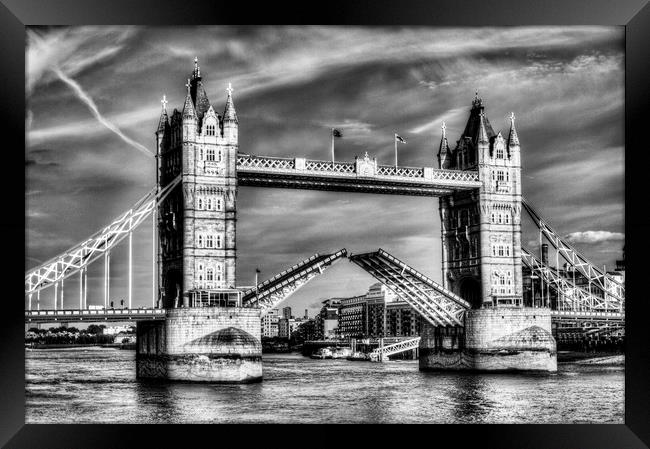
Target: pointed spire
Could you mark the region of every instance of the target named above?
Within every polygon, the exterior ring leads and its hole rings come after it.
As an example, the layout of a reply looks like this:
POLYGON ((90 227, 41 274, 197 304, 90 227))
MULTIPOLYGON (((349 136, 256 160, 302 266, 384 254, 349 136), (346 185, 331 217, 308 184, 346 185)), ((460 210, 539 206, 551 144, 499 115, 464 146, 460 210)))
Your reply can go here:
POLYGON ((478 92, 478 88, 475 92, 475 96, 474 99, 472 103, 473 107, 478 107, 482 106, 482 99, 479 97, 478 92))
POLYGON ((196 79, 201 77, 200 72, 200 68, 198 64, 198 57, 195 56, 194 61, 194 65, 193 78, 196 79))
POLYGON ((446 125, 443 120, 441 128, 442 130, 442 135, 438 155, 437 153, 439 167, 442 169, 448 168, 448 155, 450 154, 450 150, 447 139, 446 134, 446 125))
POLYGON ((517 133, 515 127, 515 117, 514 112, 511 112, 510 119, 511 123, 509 135, 508 140, 508 146, 512 147, 513 146, 517 146, 519 145, 519 141, 517 133))
POLYGON ((228 87, 226 90, 228 94, 226 105, 224 112, 224 121, 231 121, 238 122, 236 112, 233 101, 232 96, 233 89, 232 88, 231 83, 228 83, 228 87))
POLYGON ((488 135, 486 130, 485 123, 485 115, 483 111, 481 110, 479 114, 479 125, 478 142, 481 143, 489 143, 488 135))
POLYGON ((182 113, 183 117, 191 117, 196 118, 196 113, 192 99, 190 91, 191 83, 189 78, 186 85, 187 91, 185 102, 183 107, 183 111, 182 113))
POLYGON ((158 127, 158 131, 164 131, 165 127, 168 123, 168 116, 166 108, 166 106, 168 102, 166 99, 166 95, 163 95, 163 97, 161 101, 162 107, 162 109, 158 127))

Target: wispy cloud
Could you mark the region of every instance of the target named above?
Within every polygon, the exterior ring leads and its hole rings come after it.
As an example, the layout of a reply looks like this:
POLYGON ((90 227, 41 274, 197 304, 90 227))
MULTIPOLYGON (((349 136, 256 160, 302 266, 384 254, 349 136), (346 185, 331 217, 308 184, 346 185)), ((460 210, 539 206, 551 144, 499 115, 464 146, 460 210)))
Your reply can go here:
POLYGON ((623 233, 606 231, 586 231, 570 233, 566 237, 569 241, 577 243, 598 243, 612 241, 621 241, 625 239, 625 235, 623 233))
POLYGON ((63 73, 57 66, 52 69, 58 77, 72 88, 80 100, 84 102, 97 120, 100 123, 119 137, 125 142, 141 152, 150 156, 154 155, 144 146, 124 134, 119 128, 104 117, 99 111, 94 101, 87 94, 77 82, 63 73))

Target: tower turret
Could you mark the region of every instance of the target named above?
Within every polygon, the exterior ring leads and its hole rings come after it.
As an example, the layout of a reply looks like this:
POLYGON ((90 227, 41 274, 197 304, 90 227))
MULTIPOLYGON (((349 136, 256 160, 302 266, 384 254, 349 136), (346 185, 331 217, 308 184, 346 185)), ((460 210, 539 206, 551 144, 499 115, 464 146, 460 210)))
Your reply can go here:
POLYGON ((446 135, 446 125, 443 120, 441 129, 442 131, 442 135, 438 153, 437 157, 438 157, 439 168, 444 169, 450 168, 450 164, 451 154, 446 135))
POLYGON ((199 125, 201 124, 203 117, 210 107, 210 103, 206 92, 202 83, 202 79, 197 57, 194 58, 194 69, 190 81, 190 92, 192 101, 193 101, 199 125))
POLYGON ((198 123, 198 119, 191 96, 191 83, 189 78, 186 85, 187 91, 182 113, 183 131, 183 141, 193 140, 196 134, 198 123))
POLYGON ((233 88, 229 82, 227 90, 228 94, 223 119, 223 136, 230 144, 237 144, 238 140, 238 121, 236 112, 232 97, 233 88))

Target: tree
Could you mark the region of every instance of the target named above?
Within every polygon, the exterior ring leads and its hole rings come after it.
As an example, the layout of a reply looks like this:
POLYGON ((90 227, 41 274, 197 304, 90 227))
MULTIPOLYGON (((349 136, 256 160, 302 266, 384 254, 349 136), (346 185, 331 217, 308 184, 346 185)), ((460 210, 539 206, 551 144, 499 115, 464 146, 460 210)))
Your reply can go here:
POLYGON ((99 326, 94 324, 92 324, 88 326, 87 331, 90 334, 96 335, 100 335, 103 334, 103 329, 106 327, 103 325, 99 326))

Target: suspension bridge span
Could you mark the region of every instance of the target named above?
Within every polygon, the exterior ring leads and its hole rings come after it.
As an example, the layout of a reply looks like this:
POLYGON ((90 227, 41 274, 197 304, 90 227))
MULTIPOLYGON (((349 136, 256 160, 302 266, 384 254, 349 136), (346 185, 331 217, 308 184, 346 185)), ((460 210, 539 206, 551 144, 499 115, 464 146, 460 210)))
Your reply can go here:
POLYGON ((351 162, 258 156, 239 152, 239 123, 230 86, 227 90, 225 109, 220 115, 208 98, 196 59, 182 107, 169 113, 164 100, 156 133, 156 186, 127 211, 91 237, 25 273, 25 322, 134 320, 137 324, 137 377, 216 382, 244 382, 262 380, 260 316, 344 257, 374 276, 425 318, 421 337, 383 348, 380 358, 405 347, 418 347, 420 369, 524 370, 555 371, 557 364, 552 325, 595 333, 624 329, 625 286, 591 262, 558 234, 521 194, 521 150, 513 114, 507 135, 493 130, 478 94, 471 104, 468 121, 454 149, 450 147, 444 125, 437 155, 438 168, 381 165, 367 153, 351 162), (442 282, 437 282, 383 250, 349 255, 346 249, 316 254, 251 287, 236 282, 236 199, 239 186, 286 188, 439 197, 442 244, 442 282), (133 235, 150 216, 153 245, 151 307, 133 308, 133 235), (111 253, 126 239, 128 247, 128 293, 126 307, 115 309, 111 303, 111 253), (541 259, 521 244, 522 211, 526 211, 539 232, 555 249, 555 265, 542 255, 541 259), (103 306, 99 310, 88 306, 88 267, 94 263, 103 265, 103 306), (548 287, 539 301, 524 302, 523 267, 548 287), (44 289, 54 293, 51 304, 41 298, 44 289), (79 302, 70 307, 70 284, 79 302), (63 303, 66 286, 68 303, 63 303))

